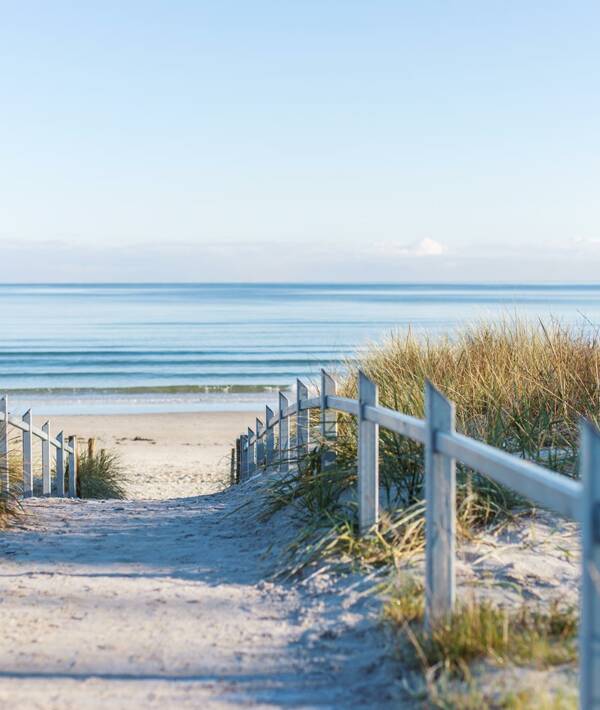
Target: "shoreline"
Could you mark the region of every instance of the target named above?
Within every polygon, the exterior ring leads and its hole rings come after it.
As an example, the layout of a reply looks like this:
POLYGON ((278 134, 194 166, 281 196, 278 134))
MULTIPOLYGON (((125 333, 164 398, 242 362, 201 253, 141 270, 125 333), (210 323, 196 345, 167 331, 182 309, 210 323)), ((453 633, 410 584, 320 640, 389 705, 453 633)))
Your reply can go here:
MULTIPOLYGON (((149 414, 184 414, 250 412, 260 411, 264 413, 265 404, 273 407, 277 406, 279 388, 273 387, 269 389, 251 390, 218 390, 206 392, 165 392, 158 390, 150 392, 121 392, 107 393, 103 391, 78 393, 70 391, 63 393, 52 392, 14 391, 0 392, 0 396, 8 396, 11 413, 22 414, 30 409, 38 415, 47 417, 66 416, 141 416, 149 414)), ((281 386, 280 390, 290 395, 290 386, 281 386)))

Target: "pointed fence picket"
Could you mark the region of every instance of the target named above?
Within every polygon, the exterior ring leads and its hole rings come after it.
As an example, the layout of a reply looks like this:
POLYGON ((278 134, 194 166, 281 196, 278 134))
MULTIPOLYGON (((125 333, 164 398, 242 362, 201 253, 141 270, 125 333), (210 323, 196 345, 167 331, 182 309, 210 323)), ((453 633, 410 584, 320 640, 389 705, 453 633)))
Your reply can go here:
MULTIPOLYGON (((309 450, 309 410, 320 409, 320 435, 324 441, 333 442, 337 435, 337 415, 341 412, 358 418, 358 520, 360 535, 371 534, 377 527, 379 514, 378 429, 382 428, 423 444, 425 456, 426 547, 425 556, 426 624, 429 629, 453 611, 455 600, 456 489, 455 470, 457 461, 511 489, 543 507, 552 509, 564 517, 580 522, 583 540, 580 639, 580 703, 582 708, 600 708, 600 432, 586 420, 581 424, 580 482, 456 432, 454 426, 454 405, 428 381, 425 387, 426 415, 423 420, 378 405, 376 385, 363 373, 359 373, 359 400, 337 396, 334 380, 323 370, 319 397, 309 399, 306 384, 297 379, 295 402, 290 405, 284 394, 279 392, 278 413, 267 410, 266 424, 256 420, 256 433, 250 430, 240 437, 240 483, 258 472, 274 471, 285 472, 294 457, 299 463, 309 450), (295 416, 295 439, 291 442, 289 422, 295 416), (272 456, 276 450, 279 458, 275 467, 272 456)), ((332 447, 327 447, 323 467, 336 465, 332 447)))

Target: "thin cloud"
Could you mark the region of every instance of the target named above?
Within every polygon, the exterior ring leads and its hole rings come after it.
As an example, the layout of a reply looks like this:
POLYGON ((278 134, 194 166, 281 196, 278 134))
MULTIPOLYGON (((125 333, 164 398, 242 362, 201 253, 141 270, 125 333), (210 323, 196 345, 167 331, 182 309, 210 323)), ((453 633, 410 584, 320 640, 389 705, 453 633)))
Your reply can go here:
POLYGON ((424 238, 418 241, 409 244, 405 244, 389 241, 376 243, 374 246, 376 251, 381 255, 392 257, 430 257, 444 255, 447 251, 446 246, 436 240, 429 238, 424 238))

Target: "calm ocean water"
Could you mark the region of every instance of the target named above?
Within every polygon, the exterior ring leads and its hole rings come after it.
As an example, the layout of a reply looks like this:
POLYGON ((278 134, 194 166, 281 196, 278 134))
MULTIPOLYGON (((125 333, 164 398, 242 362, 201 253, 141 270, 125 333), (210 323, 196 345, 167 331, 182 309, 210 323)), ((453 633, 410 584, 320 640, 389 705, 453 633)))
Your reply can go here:
POLYGON ((315 378, 321 366, 332 367, 365 344, 395 329, 411 327, 417 331, 444 332, 477 319, 519 314, 531 318, 554 316, 568 322, 600 324, 600 286, 474 285, 213 284, 121 285, 0 285, 0 392, 9 391, 15 409, 33 405, 39 413, 142 411, 184 411, 254 407, 269 398, 269 388, 292 383, 296 376, 315 378))

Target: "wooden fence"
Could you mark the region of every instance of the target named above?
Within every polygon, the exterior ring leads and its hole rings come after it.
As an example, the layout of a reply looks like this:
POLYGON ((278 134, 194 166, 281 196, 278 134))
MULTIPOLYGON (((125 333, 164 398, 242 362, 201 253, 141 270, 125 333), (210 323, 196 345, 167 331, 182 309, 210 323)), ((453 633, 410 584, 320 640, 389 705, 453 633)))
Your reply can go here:
POLYGON ((9 457, 9 427, 11 426, 22 432, 22 466, 23 480, 21 493, 25 497, 34 496, 34 475, 33 444, 35 437, 41 441, 42 495, 49 496, 54 494, 58 497, 77 497, 77 437, 69 436, 66 441, 62 430, 54 438, 50 432, 50 425, 47 420, 40 429, 32 424, 32 413, 29 409, 21 418, 8 413, 8 397, 4 396, 0 400, 0 487, 3 493, 11 492, 9 457), (55 487, 53 492, 51 475, 52 469, 53 449, 55 453, 55 487), (68 491, 65 493, 65 482, 68 463, 68 491))
MULTIPOLYGON (((353 415, 358 421, 358 522, 361 535, 369 534, 377 524, 379 513, 379 473, 378 432, 380 427, 423 444, 425 452, 425 510, 426 538, 425 561, 426 623, 429 628, 452 612, 455 603, 456 461, 486 476, 535 502, 581 524, 582 560, 580 635, 580 704, 582 708, 600 708, 600 432, 586 420, 580 423, 580 480, 574 480, 456 432, 454 406, 428 381, 425 386, 426 417, 422 420, 378 405, 377 385, 360 372, 358 401, 337 396, 334 380, 323 370, 319 395, 309 398, 307 386, 297 380, 296 401, 290 404, 284 393, 279 393, 278 412, 266 408, 265 423, 257 418, 255 431, 250 428, 236 441, 235 479, 240 482, 260 471, 287 471, 294 460, 301 461, 310 446, 309 410, 320 410, 319 426, 321 440, 333 440, 337 436, 337 412, 353 415), (295 436, 292 444, 290 433, 290 420, 295 420, 295 436)), ((335 453, 324 450, 322 466, 335 466, 335 453)))

